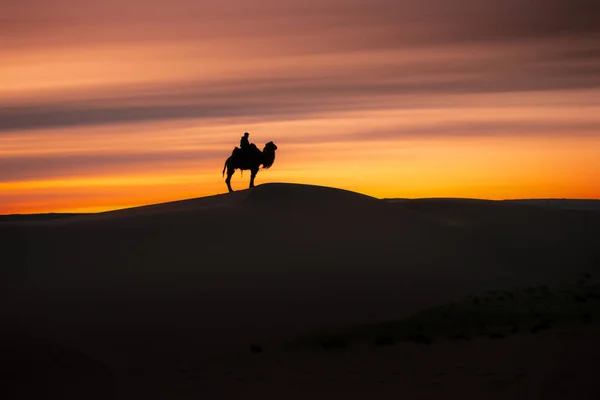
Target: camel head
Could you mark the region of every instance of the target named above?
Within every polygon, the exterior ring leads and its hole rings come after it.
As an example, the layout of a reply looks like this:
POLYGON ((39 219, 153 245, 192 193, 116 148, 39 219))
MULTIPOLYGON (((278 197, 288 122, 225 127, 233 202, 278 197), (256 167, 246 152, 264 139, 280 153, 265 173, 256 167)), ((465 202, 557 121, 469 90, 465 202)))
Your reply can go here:
POLYGON ((266 144, 263 150, 263 168, 266 169, 270 168, 274 162, 275 158, 275 150, 277 150, 277 146, 271 141, 267 143, 266 144))
POLYGON ((277 150, 277 146, 271 141, 265 144, 264 151, 273 151, 277 150))

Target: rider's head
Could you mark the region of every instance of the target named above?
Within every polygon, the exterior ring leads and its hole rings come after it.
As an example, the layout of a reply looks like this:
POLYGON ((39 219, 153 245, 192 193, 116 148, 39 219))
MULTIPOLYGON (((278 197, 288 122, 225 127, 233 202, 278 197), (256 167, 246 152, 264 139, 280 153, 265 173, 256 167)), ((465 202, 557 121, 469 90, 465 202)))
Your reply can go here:
POLYGON ((248 131, 247 133, 246 131, 244 134, 244 137, 248 137, 249 135, 248 131))

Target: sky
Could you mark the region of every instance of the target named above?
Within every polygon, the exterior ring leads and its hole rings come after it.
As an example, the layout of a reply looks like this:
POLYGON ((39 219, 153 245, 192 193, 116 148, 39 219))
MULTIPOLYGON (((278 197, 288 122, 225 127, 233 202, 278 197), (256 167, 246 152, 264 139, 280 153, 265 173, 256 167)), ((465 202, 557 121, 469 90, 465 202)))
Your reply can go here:
MULTIPOLYGON (((218 0, 23 0, 0 2, 0 214, 50 212, 93 212, 223 193, 227 190, 221 173, 224 162, 246 130, 260 149, 270 140, 278 145, 274 167, 258 173, 256 183, 289 182, 339 187, 379 197, 572 198, 600 198, 600 7, 595 0, 546 0, 542 3, 517 0, 218 0)), ((249 182, 249 172, 236 172, 232 180, 233 189, 245 189, 249 182)))

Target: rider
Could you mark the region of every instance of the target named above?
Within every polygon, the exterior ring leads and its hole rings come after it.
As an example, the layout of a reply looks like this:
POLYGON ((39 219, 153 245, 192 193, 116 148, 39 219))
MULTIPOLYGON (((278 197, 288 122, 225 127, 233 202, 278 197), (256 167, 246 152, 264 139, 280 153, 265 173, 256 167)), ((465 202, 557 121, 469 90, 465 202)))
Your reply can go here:
POLYGON ((249 149, 250 145, 248 137, 249 137, 249 133, 247 132, 245 132, 243 137, 241 138, 240 143, 240 148, 244 151, 249 149))

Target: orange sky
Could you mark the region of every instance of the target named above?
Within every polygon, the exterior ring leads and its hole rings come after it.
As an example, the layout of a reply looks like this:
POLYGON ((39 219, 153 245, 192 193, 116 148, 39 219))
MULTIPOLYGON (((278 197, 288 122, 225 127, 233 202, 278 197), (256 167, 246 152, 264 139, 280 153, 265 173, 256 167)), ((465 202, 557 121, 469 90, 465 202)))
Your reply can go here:
MULTIPOLYGON (((225 192, 222 174, 223 163, 245 130, 259 147, 272 140, 279 146, 274 167, 258 174, 257 182, 294 182, 341 187, 380 197, 471 197, 497 199, 553 197, 600 198, 600 54, 598 50, 600 24, 590 2, 550 0, 542 8, 516 0, 498 1, 456 0, 451 8, 443 0, 358 0, 256 1, 228 0, 223 2, 147 0, 93 2, 89 0, 24 0, 0 5, 0 214, 41 212, 98 211, 225 192)), ((250 174, 237 172, 232 181, 234 189, 246 188, 250 174)))

